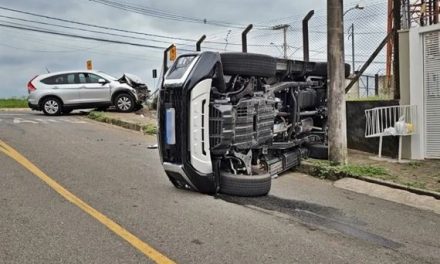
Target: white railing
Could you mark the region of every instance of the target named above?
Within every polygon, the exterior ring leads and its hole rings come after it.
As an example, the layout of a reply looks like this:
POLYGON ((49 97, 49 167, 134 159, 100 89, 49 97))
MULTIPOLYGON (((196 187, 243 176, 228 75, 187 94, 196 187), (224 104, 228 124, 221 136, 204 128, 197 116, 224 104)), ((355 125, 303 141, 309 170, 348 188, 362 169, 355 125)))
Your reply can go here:
POLYGON ((399 148, 398 159, 401 160, 402 136, 407 136, 415 134, 417 129, 417 107, 414 105, 396 105, 398 106, 379 107, 367 110, 365 110, 366 122, 365 137, 367 138, 380 137, 379 146, 379 158, 382 154, 382 142, 384 136, 399 136, 399 148))

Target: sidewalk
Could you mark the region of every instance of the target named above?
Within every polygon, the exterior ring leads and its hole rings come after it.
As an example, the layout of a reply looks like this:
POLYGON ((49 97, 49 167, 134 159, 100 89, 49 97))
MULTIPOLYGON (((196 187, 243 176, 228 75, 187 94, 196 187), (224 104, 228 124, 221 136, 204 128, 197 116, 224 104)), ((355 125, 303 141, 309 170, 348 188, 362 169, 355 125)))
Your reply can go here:
POLYGON ((344 166, 331 166, 328 161, 320 161, 311 159, 304 161, 301 167, 302 171, 315 176, 328 179, 335 180, 346 177, 356 178, 389 186, 401 189, 405 189, 417 193, 420 189, 422 194, 424 189, 432 193, 431 196, 440 197, 440 160, 431 160, 413 161, 405 164, 374 160, 369 158, 375 156, 375 154, 368 153, 355 150, 349 150, 348 159, 348 165, 344 166))
POLYGON ((371 156, 375 156, 376 155, 359 151, 350 151, 349 162, 353 164, 366 165, 370 165, 383 167, 389 174, 381 177, 384 180, 388 180, 417 188, 426 189, 438 192, 440 192, 440 160, 430 160, 412 161, 406 164, 388 162, 386 161, 378 161, 370 159, 371 156))

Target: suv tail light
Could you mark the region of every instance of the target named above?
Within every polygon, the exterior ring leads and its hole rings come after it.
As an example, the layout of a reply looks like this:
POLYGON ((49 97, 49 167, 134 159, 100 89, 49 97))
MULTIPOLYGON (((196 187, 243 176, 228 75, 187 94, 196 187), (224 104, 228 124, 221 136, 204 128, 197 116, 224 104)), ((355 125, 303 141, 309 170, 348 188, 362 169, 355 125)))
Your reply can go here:
POLYGON ((39 76, 37 75, 35 76, 29 81, 27 85, 28 93, 30 93, 36 90, 35 86, 32 84, 32 81, 37 77, 39 76))

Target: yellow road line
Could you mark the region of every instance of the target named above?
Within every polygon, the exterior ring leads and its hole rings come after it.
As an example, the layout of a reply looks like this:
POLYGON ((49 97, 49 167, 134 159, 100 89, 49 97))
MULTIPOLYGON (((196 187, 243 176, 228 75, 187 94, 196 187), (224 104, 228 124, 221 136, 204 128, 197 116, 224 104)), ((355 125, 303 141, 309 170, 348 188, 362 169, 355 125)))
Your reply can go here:
POLYGON ((22 155, 0 139, 0 152, 2 152, 23 166, 43 181, 63 197, 103 224, 109 229, 132 245, 156 263, 161 264, 169 264, 176 263, 159 252, 146 243, 141 240, 103 214, 98 211, 76 196, 47 175, 22 155))

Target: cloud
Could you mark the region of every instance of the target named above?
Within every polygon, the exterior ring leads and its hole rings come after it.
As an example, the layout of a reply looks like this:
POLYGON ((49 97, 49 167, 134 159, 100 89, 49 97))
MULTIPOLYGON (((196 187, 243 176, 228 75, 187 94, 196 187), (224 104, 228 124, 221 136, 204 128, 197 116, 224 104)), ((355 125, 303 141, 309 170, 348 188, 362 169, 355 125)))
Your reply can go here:
MULTIPOLYGON (((138 75, 152 87, 154 82, 151 76, 151 69, 160 69, 162 60, 162 50, 119 45, 22 31, 0 27, 0 77, 2 81, 0 88, 0 97, 26 96, 26 84, 34 75, 45 73, 47 66, 51 71, 84 69, 86 59, 92 59, 96 69, 117 75, 128 72, 138 75)), ((208 25, 167 20, 127 12, 86 0, 66 0, 62 1, 40 0, 0 0, 0 6, 12 8, 65 19, 141 32, 194 39, 198 39, 203 33, 208 36, 207 41, 216 41, 223 42, 230 29, 228 50, 240 50, 240 37, 241 29, 219 27, 208 25)), ((225 21, 235 24, 245 24, 249 23, 275 25, 280 21, 284 23, 297 23, 298 27, 304 15, 313 8, 325 14, 326 0, 297 1, 285 0, 271 1, 241 0, 205 1, 207 0, 167 1, 152 0, 140 2, 133 0, 123 0, 130 3, 168 11, 185 16, 204 19, 225 21), (279 19, 289 17, 283 21, 279 19)), ((258 30, 254 29, 249 35, 250 44, 267 46, 249 46, 250 51, 267 53, 277 56, 281 55, 278 45, 282 42, 282 32, 258 30)), ((178 43, 178 49, 195 49, 195 44, 177 40, 153 38, 157 41, 127 39, 87 32, 63 29, 51 27, 51 30, 64 31, 94 37, 123 40, 138 43, 165 47, 174 42, 178 43)), ((289 52, 298 58, 302 56, 301 51, 294 48, 302 45, 300 32, 289 34, 289 52)), ((0 15, 4 15, 59 24, 68 25, 60 22, 0 10, 0 15)), ((313 48, 326 47, 325 34, 315 39, 313 48)), ((202 46, 217 49, 224 49, 225 45, 205 42, 202 46)), ((1 23, 12 20, 1 18, 1 23)), ((150 38, 146 36, 132 35, 137 37, 150 38)), ((322 57, 322 52, 315 56, 322 57)), ((46 27, 42 25, 33 26, 46 27)))

